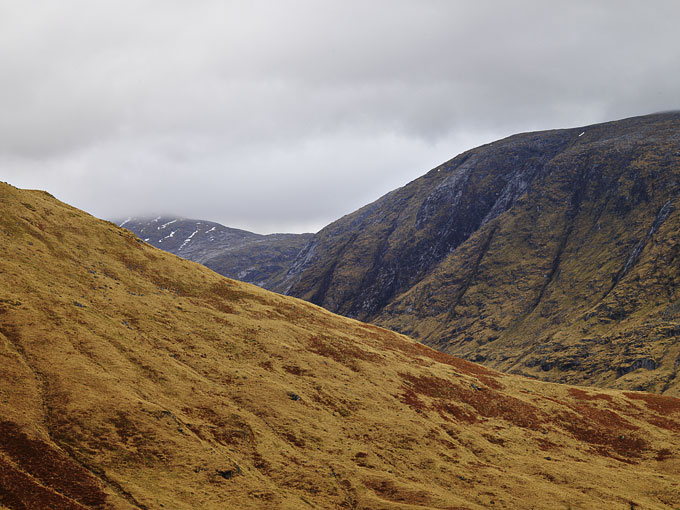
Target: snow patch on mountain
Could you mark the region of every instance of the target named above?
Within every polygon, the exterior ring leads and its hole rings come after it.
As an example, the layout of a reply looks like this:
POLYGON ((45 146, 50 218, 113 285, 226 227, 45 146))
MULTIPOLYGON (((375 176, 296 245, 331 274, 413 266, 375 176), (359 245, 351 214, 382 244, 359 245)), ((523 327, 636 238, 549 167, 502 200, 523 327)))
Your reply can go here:
POLYGON ((159 227, 158 226, 158 230, 164 229, 169 225, 174 223, 177 222, 177 219, 174 219, 164 224, 159 227))
POLYGON ((178 251, 182 250, 200 230, 197 229, 187 238, 179 248, 178 251))

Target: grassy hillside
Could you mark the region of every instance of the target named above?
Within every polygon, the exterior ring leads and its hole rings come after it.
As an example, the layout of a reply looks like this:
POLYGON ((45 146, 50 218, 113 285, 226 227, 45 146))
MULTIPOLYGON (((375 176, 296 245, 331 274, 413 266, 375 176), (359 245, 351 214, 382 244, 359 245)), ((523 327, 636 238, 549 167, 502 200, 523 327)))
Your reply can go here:
POLYGON ((337 316, 314 305, 227 279, 201 266, 148 246, 129 232, 60 203, 44 192, 22 191, 0 183, 0 509, 262 509, 480 509, 484 508, 589 509, 677 509, 680 505, 680 400, 657 395, 561 386, 498 373, 430 349, 396 333, 337 316))

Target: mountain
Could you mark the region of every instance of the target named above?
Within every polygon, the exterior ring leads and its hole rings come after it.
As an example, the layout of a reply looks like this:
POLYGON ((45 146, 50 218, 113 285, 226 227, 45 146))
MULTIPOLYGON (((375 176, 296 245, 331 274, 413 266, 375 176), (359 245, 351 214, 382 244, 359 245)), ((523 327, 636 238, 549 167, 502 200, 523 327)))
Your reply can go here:
POLYGON ((45 192, 20 190, 0 183, 0 506, 3 510, 162 509, 401 509, 566 508, 676 509, 680 504, 680 400, 665 396, 557 385, 500 373, 431 349, 396 333, 335 315, 315 305, 220 276, 202 266, 153 248, 128 231, 59 202, 45 192))
POLYGON ((187 259, 201 263, 223 275, 267 288, 275 286, 279 275, 287 270, 293 260, 313 234, 279 234, 261 235, 243 230, 226 227, 218 223, 167 216, 131 218, 115 221, 119 226, 123 226, 150 244, 187 259))
POLYGON ((646 116, 579 128, 520 134, 463 153, 416 180, 324 228, 312 237, 274 289, 322 306, 334 312, 394 329, 438 349, 499 369, 548 380, 680 394, 680 284, 680 201, 680 112, 646 116))

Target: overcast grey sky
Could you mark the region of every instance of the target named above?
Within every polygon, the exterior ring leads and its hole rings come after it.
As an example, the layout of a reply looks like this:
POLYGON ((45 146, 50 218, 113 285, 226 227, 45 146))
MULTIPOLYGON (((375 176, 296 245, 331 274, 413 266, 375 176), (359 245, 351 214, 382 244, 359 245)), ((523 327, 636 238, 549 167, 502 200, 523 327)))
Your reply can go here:
POLYGON ((267 1, 93 0, 0 0, 0 179, 20 187, 46 189, 59 198, 104 219, 163 212, 204 219, 264 233, 276 231, 313 231, 419 176, 464 150, 517 132, 583 125, 680 107, 680 3, 676 0, 633 1, 399 0, 273 0, 267 1))

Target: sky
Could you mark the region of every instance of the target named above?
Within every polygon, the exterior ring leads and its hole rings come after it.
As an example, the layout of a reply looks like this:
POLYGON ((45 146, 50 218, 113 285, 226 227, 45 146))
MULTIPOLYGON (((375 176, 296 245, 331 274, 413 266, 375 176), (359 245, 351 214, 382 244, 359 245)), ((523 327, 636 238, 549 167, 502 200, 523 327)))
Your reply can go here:
POLYGON ((108 2, 85 0, 0 0, 0 179, 21 188, 45 189, 60 199, 101 218, 114 219, 162 213, 212 221, 261 233, 314 231, 414 179, 465 150, 518 132, 578 126, 680 108, 680 3, 676 0, 635 1, 405 0, 200 0, 119 0, 108 2))

